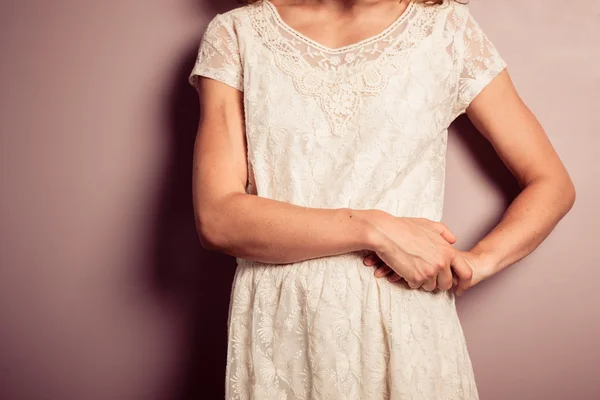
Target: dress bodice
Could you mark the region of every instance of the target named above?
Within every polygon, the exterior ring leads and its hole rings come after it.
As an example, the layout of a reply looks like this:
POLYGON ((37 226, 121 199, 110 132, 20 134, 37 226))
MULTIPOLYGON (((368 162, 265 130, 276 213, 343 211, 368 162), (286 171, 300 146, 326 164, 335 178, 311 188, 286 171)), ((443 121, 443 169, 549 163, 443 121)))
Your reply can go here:
POLYGON ((380 209, 399 216, 412 216, 440 220, 443 208, 445 157, 448 127, 457 116, 464 112, 473 99, 506 65, 465 5, 447 1, 443 5, 432 6, 411 2, 403 14, 380 33, 354 44, 334 49, 326 47, 295 30, 285 23, 271 2, 264 0, 216 16, 209 24, 199 49, 197 61, 190 76, 190 83, 195 84, 199 75, 219 80, 243 92, 249 174, 246 192, 308 207, 331 208, 380 209))

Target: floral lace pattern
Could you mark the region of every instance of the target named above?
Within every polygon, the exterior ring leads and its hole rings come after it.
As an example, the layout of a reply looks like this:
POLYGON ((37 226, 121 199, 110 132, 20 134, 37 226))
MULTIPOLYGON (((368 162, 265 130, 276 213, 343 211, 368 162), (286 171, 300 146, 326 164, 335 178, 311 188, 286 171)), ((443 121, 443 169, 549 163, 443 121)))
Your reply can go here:
MULTIPOLYGON (((389 27, 373 39, 362 41, 360 46, 343 46, 342 51, 328 49, 292 30, 280 17, 272 3, 264 2, 270 12, 265 12, 264 8, 252 7, 250 11, 253 26, 273 53, 278 66, 293 78, 295 86, 300 93, 317 97, 330 122, 333 135, 343 135, 347 121, 354 116, 364 95, 378 94, 383 90, 387 82, 385 63, 393 55, 398 55, 414 42, 401 40, 405 35, 409 38, 413 37, 410 32, 415 25, 406 22, 415 8, 415 3, 410 3, 405 12, 389 27)), ((431 16, 434 12, 420 13, 416 18, 423 19, 431 16)))
POLYGON ((207 27, 201 43, 193 70, 189 77, 189 83, 195 87, 198 85, 198 76, 203 75, 221 81, 239 90, 243 90, 242 83, 242 73, 238 45, 230 23, 223 19, 222 15, 217 15, 209 24, 207 27), (211 60, 211 65, 205 65, 206 60, 211 60))
MULTIPOLYGON (((441 220, 443 207, 447 127, 506 65, 465 5, 447 1, 437 7, 411 3, 403 15, 377 36, 333 50, 307 38, 284 23, 270 2, 263 1, 216 16, 207 27, 189 81, 196 86, 199 75, 215 79, 243 92, 248 162, 248 193, 308 207, 328 208, 379 209, 395 215, 441 220)), ((239 258, 233 284, 229 314, 226 389, 226 399, 356 399, 375 400, 478 399, 476 383, 462 328, 456 312, 453 292, 428 292, 373 277, 373 270, 362 265, 362 251, 277 265, 239 258)))

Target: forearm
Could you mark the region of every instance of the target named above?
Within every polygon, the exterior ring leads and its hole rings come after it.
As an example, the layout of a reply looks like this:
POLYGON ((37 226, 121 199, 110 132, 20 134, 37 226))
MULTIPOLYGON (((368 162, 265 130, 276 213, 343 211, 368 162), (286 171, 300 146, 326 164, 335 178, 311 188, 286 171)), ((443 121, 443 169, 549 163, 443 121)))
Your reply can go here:
POLYGON ((480 257, 486 270, 484 274, 489 277, 518 261, 532 252, 551 232, 557 224, 570 209, 574 201, 574 190, 569 182, 559 183, 550 179, 542 179, 537 182, 529 183, 513 201, 504 214, 500 222, 481 240, 469 251, 480 257))
POLYGON ((236 257, 268 263, 287 263, 324 256, 344 253, 372 247, 370 225, 366 223, 367 210, 355 210, 347 208, 326 209, 304 207, 289 203, 248 194, 236 193, 229 196, 210 212, 205 210, 202 217, 197 217, 197 224, 204 246, 236 257))

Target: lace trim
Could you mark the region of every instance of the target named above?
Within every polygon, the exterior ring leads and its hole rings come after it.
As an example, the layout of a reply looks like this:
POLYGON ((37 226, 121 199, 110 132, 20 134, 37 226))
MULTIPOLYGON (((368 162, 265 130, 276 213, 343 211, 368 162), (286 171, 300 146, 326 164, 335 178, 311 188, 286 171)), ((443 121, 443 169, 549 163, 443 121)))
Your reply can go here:
POLYGON ((380 34, 364 41, 342 48, 345 55, 334 53, 311 41, 304 40, 292 31, 282 27, 291 37, 284 37, 277 22, 277 14, 267 12, 265 2, 260 2, 249 7, 251 21, 255 30, 274 55, 275 61, 279 68, 293 78, 294 85, 300 93, 317 98, 330 124, 332 133, 340 137, 346 130, 348 123, 356 113, 363 95, 376 95, 386 87, 388 78, 392 74, 384 72, 387 67, 398 68, 404 63, 393 61, 405 51, 413 46, 426 36, 430 22, 436 11, 436 7, 421 6, 411 2, 412 9, 406 11, 387 29, 380 34), (401 30, 395 35, 389 35, 396 30, 401 30), (271 20, 266 16, 270 14, 271 20))
POLYGON ((282 19, 277 9, 270 0, 263 0, 269 7, 277 23, 290 34, 312 46, 316 47, 327 53, 336 54, 342 53, 368 44, 388 35, 392 31, 401 23, 411 15, 416 3, 412 0, 402 14, 389 26, 380 33, 368 38, 363 39, 356 43, 336 48, 329 48, 299 32, 293 28, 282 19))

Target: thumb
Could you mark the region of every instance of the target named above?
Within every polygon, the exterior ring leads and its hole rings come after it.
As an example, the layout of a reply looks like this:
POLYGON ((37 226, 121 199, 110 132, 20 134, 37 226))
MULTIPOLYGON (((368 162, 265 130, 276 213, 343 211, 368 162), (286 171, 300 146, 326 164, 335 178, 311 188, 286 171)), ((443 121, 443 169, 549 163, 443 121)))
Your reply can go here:
POLYGON ((460 296, 470 287, 471 281, 473 275, 473 271, 470 265, 462 255, 458 252, 452 262, 452 267, 455 271, 458 278, 458 283, 456 289, 456 294, 460 296))

